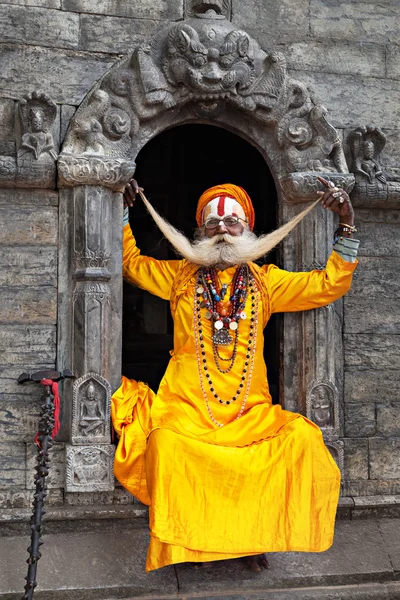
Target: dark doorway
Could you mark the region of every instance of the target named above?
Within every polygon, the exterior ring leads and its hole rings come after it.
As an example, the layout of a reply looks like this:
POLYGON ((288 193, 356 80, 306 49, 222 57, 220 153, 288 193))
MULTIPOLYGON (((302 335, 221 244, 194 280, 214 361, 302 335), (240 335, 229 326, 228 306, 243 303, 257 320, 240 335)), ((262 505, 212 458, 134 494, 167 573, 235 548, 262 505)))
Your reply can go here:
MULTIPOLYGON (((191 237, 196 226, 195 215, 197 200, 203 191, 213 185, 229 182, 242 186, 252 198, 256 215, 256 233, 267 232, 277 227, 277 199, 274 181, 266 163, 258 150, 243 139, 226 130, 208 125, 185 125, 168 130, 150 141, 141 151, 137 158, 136 178, 153 205, 176 227, 191 237)), ((123 321, 123 374, 130 378, 145 381, 156 391, 167 365, 173 344, 172 323, 168 303, 124 282, 123 321)), ((161 259, 172 259, 177 258, 139 200, 131 210, 130 215, 131 226, 142 254, 161 259)), ((265 331, 265 356, 271 393, 276 404, 279 398, 279 319, 274 315, 265 331)), ((276 264, 276 256, 271 255, 268 260, 276 264)))

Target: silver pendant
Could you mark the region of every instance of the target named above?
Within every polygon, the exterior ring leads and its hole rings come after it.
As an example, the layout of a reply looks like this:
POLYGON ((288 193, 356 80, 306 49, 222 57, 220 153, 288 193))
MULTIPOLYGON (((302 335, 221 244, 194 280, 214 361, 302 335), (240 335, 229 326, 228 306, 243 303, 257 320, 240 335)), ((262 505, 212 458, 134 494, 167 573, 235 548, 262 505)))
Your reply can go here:
POLYGON ((233 340, 229 332, 226 328, 222 328, 224 329, 217 330, 215 334, 213 335, 212 340, 215 345, 217 345, 226 346, 231 344, 233 340))

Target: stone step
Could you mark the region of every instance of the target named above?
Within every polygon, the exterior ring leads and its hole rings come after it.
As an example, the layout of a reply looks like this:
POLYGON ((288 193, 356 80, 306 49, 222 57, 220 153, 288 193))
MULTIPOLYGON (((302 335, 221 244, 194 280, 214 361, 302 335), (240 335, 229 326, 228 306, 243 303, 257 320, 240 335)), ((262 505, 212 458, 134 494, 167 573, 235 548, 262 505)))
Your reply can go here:
MULTIPOLYGON (((326 553, 282 553, 269 555, 270 569, 259 574, 249 572, 241 559, 216 562, 198 570, 187 564, 172 566, 145 574, 145 559, 149 533, 143 528, 128 528, 128 524, 122 520, 113 530, 44 534, 42 557, 38 564, 38 586, 34 596, 35 600, 105 600, 134 599, 169 600, 175 598, 188 600, 400 600, 400 519, 338 521, 334 545, 326 553)), ((0 542, 0 600, 17 600, 21 598, 27 568, 26 563, 29 534, 3 537, 0 542)))

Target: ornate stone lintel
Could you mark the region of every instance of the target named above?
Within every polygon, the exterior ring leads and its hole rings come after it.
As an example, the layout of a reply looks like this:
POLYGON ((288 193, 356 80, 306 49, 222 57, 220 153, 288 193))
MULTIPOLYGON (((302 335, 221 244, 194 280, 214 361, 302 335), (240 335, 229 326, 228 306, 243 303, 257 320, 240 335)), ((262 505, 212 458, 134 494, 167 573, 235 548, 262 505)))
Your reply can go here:
POLYGON ((291 204, 297 204, 317 199, 317 191, 324 191, 323 185, 318 181, 317 177, 321 176, 334 182, 336 186, 340 186, 349 194, 353 188, 355 183, 354 175, 352 173, 318 172, 294 172, 281 179, 280 182, 286 201, 291 204))
POLYGON ((106 379, 95 373, 88 373, 76 380, 73 385, 72 433, 71 441, 73 445, 110 444, 110 417, 111 387, 106 379))
POLYGON ((133 176, 136 166, 133 161, 116 158, 93 156, 75 156, 64 154, 59 157, 58 163, 59 183, 60 186, 77 186, 88 185, 103 186, 111 189, 114 191, 122 191, 124 187, 133 176))
POLYGON ((339 468, 343 477, 344 471, 344 443, 340 440, 332 442, 327 442, 326 445, 331 454, 339 468))
POLYGON ((338 439, 340 433, 339 426, 339 393, 337 388, 332 382, 323 380, 315 380, 311 385, 307 393, 306 405, 307 417, 309 418, 321 428, 325 440, 329 440, 334 441, 338 439))
POLYGON ((114 445, 82 446, 77 446, 67 445, 66 450, 66 492, 89 492, 110 491, 114 490, 113 460, 115 449, 114 445))

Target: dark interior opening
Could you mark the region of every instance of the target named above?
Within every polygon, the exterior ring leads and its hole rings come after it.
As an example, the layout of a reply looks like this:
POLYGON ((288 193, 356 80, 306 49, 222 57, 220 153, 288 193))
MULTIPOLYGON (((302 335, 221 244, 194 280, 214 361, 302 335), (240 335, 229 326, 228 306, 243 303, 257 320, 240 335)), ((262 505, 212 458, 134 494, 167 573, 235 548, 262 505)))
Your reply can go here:
MULTIPOLYGON (((228 182, 242 186, 249 193, 254 205, 256 217, 255 234, 265 233, 277 227, 277 198, 275 185, 267 164, 258 150, 242 138, 226 130, 208 125, 184 125, 166 131, 151 140, 139 153, 135 177, 154 206, 176 227, 191 237, 196 226, 195 215, 197 201, 202 192, 210 186, 228 182)), ((156 391, 167 366, 173 343, 173 324, 169 309, 169 303, 124 282, 123 309, 123 339, 122 372, 126 377, 146 382, 156 391)), ((142 202, 138 200, 130 211, 130 224, 142 254, 161 259, 173 259, 177 257, 162 235, 145 209, 142 202)), ((279 402, 279 387, 280 321, 278 315, 273 315, 265 330, 265 347, 264 354, 267 366, 269 384, 274 403, 279 402)), ((267 261, 277 264, 276 255, 272 252, 267 261)))

